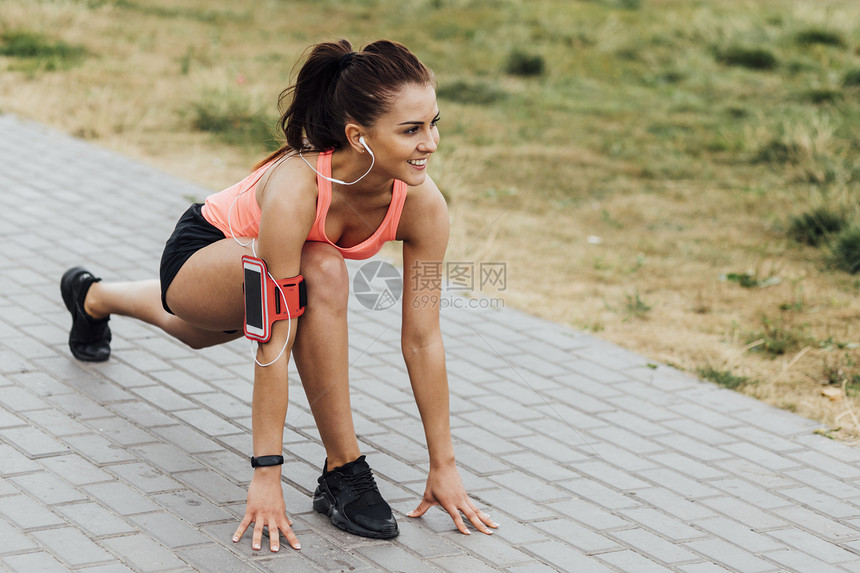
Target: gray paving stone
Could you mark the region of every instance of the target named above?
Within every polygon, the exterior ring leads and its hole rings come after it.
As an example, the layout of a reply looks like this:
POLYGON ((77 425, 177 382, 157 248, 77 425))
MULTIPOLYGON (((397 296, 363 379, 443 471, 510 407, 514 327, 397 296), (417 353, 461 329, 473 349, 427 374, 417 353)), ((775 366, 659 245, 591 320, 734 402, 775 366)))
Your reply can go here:
POLYGON ((4 389, 4 405, 9 409, 16 412, 25 412, 29 410, 37 410, 49 407, 47 403, 23 388, 12 386, 4 389))
POLYGON ((804 507, 796 506, 773 510, 774 514, 807 530, 814 531, 817 535, 834 542, 842 542, 860 539, 860 528, 850 527, 831 518, 804 507))
MULTIPOLYGON (((522 472, 514 471, 492 476, 490 480, 512 491, 517 491, 536 502, 562 501, 570 498, 570 493, 543 480, 530 476, 522 472)), ((595 492, 587 487, 573 487, 573 483, 583 482, 586 480, 573 480, 575 481, 558 484, 579 494, 585 489, 589 495, 595 492)))
POLYGON ((634 496, 630 496, 623 494, 603 485, 597 481, 586 478, 562 482, 559 484, 581 498, 591 500, 601 506, 611 510, 616 510, 624 508, 636 507, 641 504, 634 496))
POLYGON ((622 571, 627 571, 639 573, 658 573, 671 571, 672 570, 659 564, 631 550, 622 550, 599 555, 600 559, 612 565, 622 571))
POLYGON ((824 492, 839 492, 840 498, 849 499, 860 497, 860 487, 832 477, 827 475, 812 468, 802 468, 802 469, 784 472, 786 475, 804 484, 824 492))
POLYGON ((74 567, 112 561, 114 557, 105 551, 76 528, 68 527, 36 531, 30 534, 35 538, 55 556, 64 562, 74 567))
POLYGON ((154 495, 149 497, 154 501, 177 516, 194 525, 198 525, 230 519, 231 515, 224 510, 207 501, 197 494, 188 490, 154 495))
POLYGON ((671 469, 665 468, 659 468, 640 472, 640 476, 649 480, 654 484, 671 490, 689 499, 695 499, 719 494, 718 490, 696 479, 692 479, 671 469))
POLYGON ((583 454, 566 444, 543 435, 531 435, 514 439, 514 441, 522 446, 528 451, 538 453, 563 465, 563 466, 572 465, 572 463, 590 459, 587 455, 583 454))
POLYGON ((467 555, 459 555, 457 556, 437 558, 430 560, 430 561, 445 571, 453 572, 476 573, 488 573, 497 571, 498 569, 474 557, 467 555))
POLYGON ((155 443, 155 444, 132 447, 128 450, 136 455, 167 473, 204 469, 202 465, 187 454, 179 449, 171 445, 162 443, 155 443))
POLYGON ((100 537, 121 534, 133 533, 137 530, 128 524, 125 520, 119 517, 113 512, 94 502, 87 502, 56 506, 54 511, 64 516, 72 522, 81 530, 93 537, 100 537))
MULTIPOLYGON (((176 555, 193 566, 195 570, 204 571, 217 571, 225 573, 242 573, 262 570, 252 562, 242 559, 223 547, 216 545, 210 545, 201 547, 179 550, 176 555)), ((278 569, 284 570, 281 564, 278 569)))
POLYGON ((396 545, 385 544, 387 545, 380 545, 364 546, 357 549, 358 553, 378 566, 390 571, 406 571, 418 573, 430 573, 438 570, 422 560, 412 555, 396 545))
POLYGON ((516 566, 507 568, 507 571, 511 573, 551 573, 560 570, 541 563, 534 562, 524 565, 516 566))
MULTIPOLYGON (((723 480, 714 480, 709 483, 715 487, 740 499, 763 509, 772 509, 780 507, 784 507, 791 504, 790 500, 776 495, 764 489, 758 487, 744 480, 736 479, 727 479, 723 480)), ((780 495, 785 495, 785 491, 795 491, 793 490, 779 490, 780 495)))
POLYGON ((41 466, 11 446, 4 444, 0 444, 0 475, 5 477, 19 473, 36 471, 42 468, 41 466))
POLYGON ((154 503, 128 486, 119 482, 111 482, 89 485, 82 488, 95 499, 118 514, 123 516, 160 509, 154 503))
POLYGON ((87 434, 83 435, 67 436, 63 438, 73 449, 97 465, 136 460, 135 456, 124 449, 105 438, 96 434, 87 434))
POLYGON ((607 463, 624 468, 628 471, 639 472, 658 467, 651 459, 657 459, 656 455, 652 454, 647 457, 640 456, 611 443, 605 442, 590 441, 587 446, 602 460, 607 463))
POLYGON ((493 512, 499 513, 503 512, 523 521, 528 521, 547 518, 557 517, 557 515, 545 507, 536 504, 531 500, 515 492, 505 489, 496 489, 473 492, 472 497, 493 508, 493 512))
POLYGON ((784 521, 773 515, 739 499, 727 496, 720 496, 701 500, 700 503, 736 520, 747 525, 753 529, 760 530, 784 526, 787 524, 784 521))
POLYGON ((114 416, 113 417, 88 420, 88 426, 113 442, 122 446, 129 446, 139 444, 144 444, 157 441, 157 438, 142 429, 122 418, 114 416))
POLYGON ((558 541, 569 544, 587 554, 600 553, 618 549, 622 546, 606 535, 594 532, 568 519, 554 519, 535 523, 534 527, 544 532, 558 541))
POLYGON ((0 430, 0 439, 14 446, 29 458, 33 458, 64 454, 69 451, 67 447, 40 430, 33 427, 15 427, 0 430))
POLYGON ((173 473, 172 476, 179 480, 194 490, 198 491, 205 492, 207 498, 220 505, 228 503, 241 502, 247 500, 247 490, 239 486, 214 472, 207 469, 197 471, 173 473))
POLYGON ((740 548, 720 539, 708 539, 706 540, 694 541, 685 543, 686 546, 710 558, 718 564, 723 565, 730 569, 747 573, 771 572, 774 568, 772 564, 740 548))
POLYGON ((44 373, 40 372, 28 372, 10 376, 12 379, 38 396, 43 397, 69 393, 70 389, 64 384, 44 373))
POLYGON ((53 556, 46 552, 40 551, 41 552, 30 553, 6 557, 1 560, 11 571, 18 573, 32 573, 37 571, 40 573, 68 573, 69 569, 54 558, 53 556))
POLYGON ((611 532, 612 537, 619 540, 626 545, 659 561, 670 564, 675 564, 690 561, 697 559, 697 555, 689 551, 682 546, 664 539, 650 531, 639 528, 611 532))
POLYGON ((791 549, 783 549, 766 554, 767 558, 788 568, 795 571, 814 571, 817 573, 844 573, 844 569, 838 568, 828 564, 797 550, 791 549))
POLYGON ((661 509, 678 518, 685 521, 690 521, 714 516, 713 512, 699 503, 694 503, 679 496, 675 493, 667 489, 660 487, 654 487, 637 491, 636 493, 638 498, 645 501, 655 508, 661 509))
MULTIPOLYGON (((175 425, 177 420, 146 403, 141 401, 133 401, 116 404, 111 404, 110 409, 114 412, 143 428, 150 428, 156 426, 175 425)), ((97 417, 103 417, 110 414, 108 413, 97 417)))
POLYGON ((797 487, 799 483, 790 478, 786 477, 787 473, 779 473, 741 458, 732 458, 732 459, 716 461, 712 464, 734 475, 745 479, 760 486, 774 490, 782 488, 797 487))
POLYGON ((835 497, 814 489, 806 487, 788 489, 780 490, 780 494, 797 501, 802 505, 816 510, 820 513, 836 518, 842 518, 857 517, 860 512, 860 507, 843 502, 835 497))
POLYGON ((14 483, 20 490, 28 493, 34 498, 44 504, 49 505, 84 500, 86 496, 63 480, 48 472, 44 471, 8 478, 10 482, 14 483))
POLYGON ((573 519, 595 530, 600 531, 623 528, 631 526, 631 523, 609 511, 585 500, 577 499, 573 499, 568 501, 555 503, 548 505, 553 509, 560 514, 568 518, 573 519))
POLYGON ((65 525, 64 520, 40 503, 25 495, 14 495, 3 497, 0 506, 0 513, 11 523, 23 530, 29 530, 39 528, 53 527, 65 525))
POLYGON ((121 536, 103 540, 101 544, 117 555, 122 556, 123 560, 139 571, 147 573, 182 567, 186 564, 169 550, 146 535, 139 533, 133 535, 121 536))
POLYGON ((796 528, 767 532, 768 536, 778 539, 789 546, 826 563, 833 564, 840 564, 858 559, 857 554, 835 545, 809 532, 796 528))
POLYGON ((666 428, 650 421, 645 418, 628 412, 620 411, 599 414, 599 418, 613 425, 619 426, 639 435, 653 438, 668 433, 666 428))
POLYGON ((34 550, 38 549, 38 545, 29 537, 14 527, 4 519, 0 519, 0 539, 4 540, 0 548, 0 555, 17 553, 34 550))
POLYGON ((175 391, 185 395, 212 392, 214 387, 190 374, 179 370, 167 370, 152 372, 152 378, 164 383, 175 391))
POLYGON ((137 463, 119 464, 113 465, 109 467, 109 471, 137 489, 146 494, 150 494, 174 490, 183 489, 183 485, 172 477, 152 465, 142 462, 137 463))
POLYGON ((668 539, 683 540, 696 538, 704 536, 703 532, 694 528, 687 524, 654 508, 644 507, 620 510, 620 512, 623 516, 656 533, 668 539))
POLYGON ((164 511, 128 516, 128 521, 135 524, 139 529, 158 541, 165 546, 173 549, 190 546, 204 544, 210 542, 209 538, 197 529, 178 517, 164 511))
MULTIPOLYGON (((502 459, 511 466, 524 470, 533 475, 538 477, 545 483, 555 483, 563 480, 576 478, 579 475, 571 469, 530 452, 501 455, 502 459)), ((606 477, 607 471, 596 471, 594 467, 590 465, 590 469, 596 473, 599 473, 601 477, 606 477)), ((590 473, 582 468, 583 464, 577 464, 576 469, 585 473, 590 473)), ((597 465, 605 465, 598 462, 593 463, 597 465)), ((610 484, 619 487, 615 483, 610 484)))
POLYGON ((49 435, 60 437, 67 435, 85 433, 91 431, 90 428, 72 419, 66 414, 54 409, 41 410, 28 412, 27 419, 33 424, 38 426, 49 435))
POLYGON ((422 525, 420 520, 414 519, 399 519, 398 524, 400 533, 397 538, 397 542, 409 551, 423 558, 431 558, 457 554, 461 553, 461 549, 447 539, 441 536, 434 535, 431 529, 422 525))
POLYGON ((525 549, 562 571, 579 571, 591 573, 610 573, 611 569, 603 565, 595 559, 566 544, 555 541, 528 544, 525 549))
POLYGON ((91 463, 79 455, 75 454, 66 455, 46 458, 39 460, 40 465, 49 469, 66 481, 76 486, 113 480, 113 476, 108 473, 104 470, 91 463))
POLYGON ((684 565, 678 567, 678 570, 686 573, 721 573, 728 572, 731 570, 712 562, 701 562, 699 563, 684 565))

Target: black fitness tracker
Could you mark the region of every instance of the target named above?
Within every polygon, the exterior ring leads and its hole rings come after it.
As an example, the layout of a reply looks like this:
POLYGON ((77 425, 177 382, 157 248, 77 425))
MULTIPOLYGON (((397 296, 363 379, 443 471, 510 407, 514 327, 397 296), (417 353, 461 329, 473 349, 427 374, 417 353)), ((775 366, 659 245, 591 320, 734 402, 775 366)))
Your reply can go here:
POLYGON ((281 465, 284 463, 284 458, 280 455, 266 455, 268 456, 251 457, 251 464, 252 468, 272 466, 281 465))

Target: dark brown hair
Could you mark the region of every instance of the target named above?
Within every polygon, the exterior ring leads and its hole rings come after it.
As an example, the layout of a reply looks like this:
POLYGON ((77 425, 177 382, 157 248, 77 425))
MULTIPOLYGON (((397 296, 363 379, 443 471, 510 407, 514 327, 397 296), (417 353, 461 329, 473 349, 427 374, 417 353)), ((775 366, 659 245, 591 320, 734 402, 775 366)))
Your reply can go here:
POLYGON ((320 43, 309 48, 309 55, 299 71, 295 83, 282 92, 279 99, 279 107, 283 112, 278 124, 285 137, 284 146, 259 163, 259 167, 293 150, 325 150, 342 148, 347 144, 344 129, 347 122, 351 120, 367 127, 373 126, 378 117, 388 112, 398 91, 407 85, 435 85, 435 77, 432 71, 421 63, 404 45, 387 40, 380 40, 367 45, 362 51, 354 52, 349 41, 343 39, 336 42, 320 43))

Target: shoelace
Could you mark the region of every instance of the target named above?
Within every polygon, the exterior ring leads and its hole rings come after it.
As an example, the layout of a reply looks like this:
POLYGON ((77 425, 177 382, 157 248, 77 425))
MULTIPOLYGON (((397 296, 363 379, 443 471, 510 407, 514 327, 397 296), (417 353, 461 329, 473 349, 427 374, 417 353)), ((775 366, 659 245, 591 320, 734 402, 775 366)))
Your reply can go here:
POLYGON ((378 491, 371 469, 369 467, 363 469, 354 474, 346 474, 345 476, 350 484, 354 488, 356 493, 360 495, 369 491, 378 491))

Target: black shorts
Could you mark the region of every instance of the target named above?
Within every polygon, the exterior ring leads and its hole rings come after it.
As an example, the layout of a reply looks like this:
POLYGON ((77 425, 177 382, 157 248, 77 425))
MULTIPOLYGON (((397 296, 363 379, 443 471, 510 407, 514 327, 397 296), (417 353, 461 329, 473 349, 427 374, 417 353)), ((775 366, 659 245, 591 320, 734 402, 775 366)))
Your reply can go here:
POLYGON ((166 291, 183 265, 195 252, 209 245, 225 238, 225 234, 204 218, 201 211, 202 204, 196 202, 180 217, 172 234, 167 241, 162 256, 160 267, 161 298, 164 309, 169 313, 174 314, 168 306, 166 300, 166 291))

